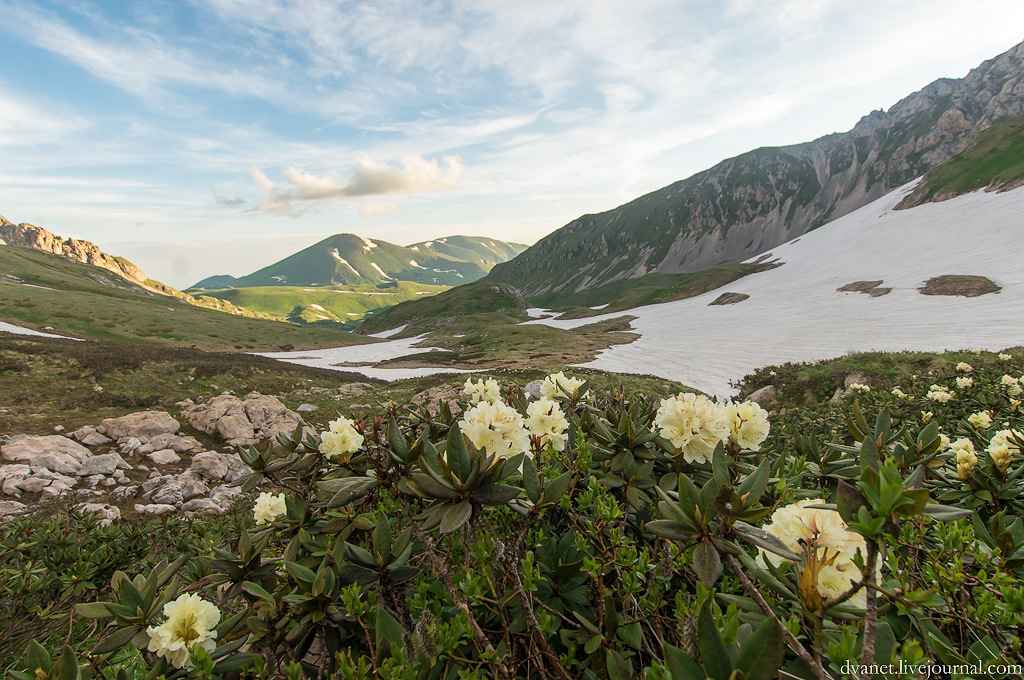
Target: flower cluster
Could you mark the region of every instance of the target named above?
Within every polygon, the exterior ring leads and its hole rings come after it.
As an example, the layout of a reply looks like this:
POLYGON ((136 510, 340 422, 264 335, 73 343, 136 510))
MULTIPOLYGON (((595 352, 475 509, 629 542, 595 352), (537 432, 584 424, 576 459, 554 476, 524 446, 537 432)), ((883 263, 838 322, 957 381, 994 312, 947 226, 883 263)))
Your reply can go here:
POLYGON ((970 415, 967 419, 970 424, 978 430, 982 430, 988 428, 992 422, 991 414, 987 411, 981 411, 970 415))
POLYGON ((955 392, 950 391, 945 386, 934 384, 930 386, 930 391, 926 394, 926 398, 933 401, 944 404, 955 398, 955 392))
POLYGON ((894 387, 891 391, 891 394, 899 399, 906 399, 908 395, 904 392, 898 387, 894 387))
POLYGON ((546 447, 550 442, 556 450, 563 450, 568 438, 566 432, 568 428, 568 422, 558 402, 546 397, 542 398, 528 405, 525 425, 531 435, 539 437, 541 446, 546 447))
POLYGON ((958 476, 962 479, 966 480, 969 472, 976 467, 978 460, 972 440, 965 438, 961 438, 951 443, 950 450, 956 454, 953 461, 957 468, 958 476))
MULTIPOLYGON (((824 599, 834 598, 844 593, 861 578, 861 573, 854 562, 855 555, 860 551, 864 560, 867 555, 865 538, 861 535, 847 530, 845 523, 837 511, 811 508, 807 506, 825 504, 823 499, 801 501, 779 509, 772 514, 771 522, 763 529, 778 538, 792 551, 804 554, 814 562, 818 572, 813 580, 819 595, 824 599)), ((855 606, 864 607, 866 602, 866 591, 862 589, 848 601, 855 606)), ((762 559, 767 559, 777 566, 785 559, 767 551, 762 551, 762 559)))
POLYGON ((758 451, 768 435, 769 431, 768 413, 758 403, 749 401, 741 402, 731 402, 724 403, 723 408, 730 427, 729 440, 743 449, 758 451))
MULTIPOLYGON (((564 371, 559 373, 548 375, 540 387, 541 395, 550 399, 554 399, 558 397, 571 397, 585 382, 584 380, 565 376, 564 371)), ((580 398, 585 398, 589 395, 589 391, 577 396, 580 398)))
POLYGON ((1009 467, 1014 452, 1020 454, 1020 448, 1010 438, 1014 437, 1018 440, 1022 438, 1022 433, 1007 429, 998 431, 991 439, 986 451, 991 457, 1000 470, 1005 473, 1009 467))
POLYGON ((852 383, 849 385, 849 389, 860 394, 870 393, 871 389, 870 386, 860 383, 852 383))
POLYGON ((754 402, 727 402, 719 405, 704 396, 691 393, 682 393, 676 396, 663 399, 654 421, 662 437, 669 440, 688 463, 702 463, 708 461, 719 442, 729 441, 743 449, 758 450, 762 442, 767 438, 769 427, 766 411, 754 402))
POLYGON ((974 382, 973 378, 969 376, 962 376, 956 378, 956 383, 958 388, 963 389, 969 388, 973 386, 974 382))
POLYGON ((490 456, 509 457, 530 450, 529 435, 525 427, 523 418, 516 410, 501 402, 494 403, 483 401, 466 411, 460 424, 461 431, 469 440, 475 448, 490 456))
POLYGON ((1004 374, 1001 379, 1001 383, 1006 389, 1008 395, 1012 397, 1019 396, 1024 390, 1021 385, 1019 379, 1013 376, 1006 374, 1004 374))
POLYGON ((350 458, 352 454, 359 450, 363 443, 364 436, 356 431, 352 420, 344 417, 340 417, 329 423, 329 429, 321 434, 321 442, 319 446, 319 451, 329 458, 333 458, 340 463, 346 463, 350 458))
POLYGON ((973 371, 973 367, 965 362, 959 362, 956 366, 956 371, 963 373, 969 373, 973 371))
POLYGON ((274 521, 279 517, 285 514, 286 510, 286 504, 284 492, 275 495, 267 492, 262 492, 257 499, 254 505, 253 511, 256 525, 268 524, 274 521))
POLYGON ((159 626, 146 628, 150 639, 148 650, 164 658, 176 668, 191 668, 190 650, 201 648, 211 653, 216 647, 215 641, 217 634, 215 628, 219 622, 221 615, 216 606, 195 594, 185 594, 164 605, 163 612, 167 618, 165 622, 159 626))
POLYGON ((501 400, 501 391, 498 382, 490 378, 486 380, 481 379, 475 382, 468 377, 463 387, 463 393, 469 397, 471 404, 477 404, 483 401, 494 403, 501 400))
POLYGON ((1001 361, 1008 361, 1012 359, 1012 355, 1007 353, 1000 353, 999 352, 998 357, 1001 361))

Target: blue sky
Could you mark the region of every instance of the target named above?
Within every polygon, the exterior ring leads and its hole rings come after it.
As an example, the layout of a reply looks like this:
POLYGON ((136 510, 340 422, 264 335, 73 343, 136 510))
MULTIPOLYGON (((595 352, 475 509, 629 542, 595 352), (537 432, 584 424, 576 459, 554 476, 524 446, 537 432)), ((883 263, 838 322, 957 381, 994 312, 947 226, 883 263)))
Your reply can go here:
POLYGON ((63 2, 0 0, 0 215, 95 243, 136 263, 152 277, 181 288, 211 274, 244 275, 334 233, 350 232, 402 244, 459 233, 531 243, 581 214, 603 211, 755 147, 795 143, 849 128, 872 109, 886 108, 938 77, 957 77, 1024 39, 1024 4, 1017 0, 977 0, 969 5, 941 0, 631 0, 384 0, 373 2, 302 0, 82 0, 63 2))

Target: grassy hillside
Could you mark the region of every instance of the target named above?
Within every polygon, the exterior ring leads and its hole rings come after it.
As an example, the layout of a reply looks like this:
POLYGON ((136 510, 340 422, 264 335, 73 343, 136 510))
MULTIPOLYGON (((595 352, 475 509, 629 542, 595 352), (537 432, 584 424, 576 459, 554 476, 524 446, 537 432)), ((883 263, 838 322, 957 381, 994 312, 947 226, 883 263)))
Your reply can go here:
POLYGON ((449 325, 457 319, 480 313, 494 313, 516 318, 525 318, 526 304, 516 289, 508 285, 477 282, 457 287, 435 296, 404 302, 371 317, 360 324, 356 332, 364 334, 376 333, 406 325, 410 326, 398 337, 406 337, 449 325))
POLYGON ((1024 184, 1024 114, 1017 117, 994 125, 978 134, 966 149, 945 163, 929 171, 915 189, 897 208, 912 207, 930 201, 939 201, 986 187, 1001 191, 1024 184))
POLYGON ((477 264, 487 271, 496 265, 510 260, 527 249, 527 245, 507 242, 484 237, 472 237, 457 235, 413 244, 407 247, 415 251, 445 255, 460 260, 477 264))
POLYGON ((277 321, 244 317, 196 307, 176 298, 162 296, 140 288, 106 270, 74 262, 62 257, 25 248, 0 245, 0 319, 35 329, 50 327, 57 333, 92 339, 148 340, 168 345, 194 346, 201 349, 220 350, 230 349, 261 350, 324 347, 364 342, 368 339, 336 331, 298 326, 277 321))
POLYGON ((689 274, 650 274, 641 278, 624 280, 569 295, 548 295, 532 301, 540 306, 564 311, 564 318, 579 318, 625 310, 644 305, 667 302, 696 296, 723 286, 750 274, 769 269, 776 265, 765 263, 725 263, 702 271, 689 274), (590 308, 595 306, 603 306, 599 311, 590 308))
MULTIPOLYGON (((201 291, 204 295, 226 301, 270 316, 276 319, 308 324, 325 322, 356 323, 376 310, 389 307, 408 300, 414 300, 446 291, 448 287, 400 281, 389 284, 330 287, 269 286, 219 289, 201 291)), ((193 294, 199 291, 189 289, 193 294)))

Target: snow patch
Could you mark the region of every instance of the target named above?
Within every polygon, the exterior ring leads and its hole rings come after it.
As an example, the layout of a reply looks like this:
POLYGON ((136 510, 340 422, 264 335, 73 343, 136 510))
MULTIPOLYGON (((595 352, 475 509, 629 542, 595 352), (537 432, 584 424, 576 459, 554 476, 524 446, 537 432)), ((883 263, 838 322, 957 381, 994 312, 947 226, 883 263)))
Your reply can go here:
POLYGON ((414 260, 410 260, 409 263, 411 266, 424 270, 429 269, 420 265, 414 260))
POLYGON ((346 266, 357 276, 361 276, 359 272, 344 258, 340 254, 337 248, 334 248, 332 252, 332 256, 338 261, 346 266))
POLYGON ((385 273, 376 263, 371 262, 370 264, 380 275, 386 279, 391 280, 392 278, 385 273))
POLYGON ((832 358, 859 351, 940 351, 948 349, 977 348, 996 351, 1024 343, 1024 241, 1019 236, 1024 230, 1024 188, 1000 193, 978 192, 901 211, 891 210, 913 188, 913 182, 856 211, 771 251, 784 265, 730 282, 728 291, 751 296, 740 305, 708 306, 723 290, 715 290, 696 297, 575 320, 539 320, 554 327, 570 328, 627 314, 637 317, 631 325, 641 337, 633 343, 611 347, 585 366, 624 373, 652 373, 719 396, 733 395, 731 383, 763 365, 832 358), (921 295, 917 289, 929 278, 950 273, 983 275, 1002 287, 1000 293, 971 298, 921 295), (845 295, 835 289, 852 281, 880 279, 893 290, 885 296, 845 295))
POLYGON ((81 338, 71 338, 67 336, 37 331, 12 324, 6 322, 0 321, 0 331, 22 335, 48 337, 69 339, 81 341, 81 338))
POLYGON ((315 304, 310 304, 310 307, 317 310, 325 312, 327 311, 325 308, 319 305, 314 303, 315 304))

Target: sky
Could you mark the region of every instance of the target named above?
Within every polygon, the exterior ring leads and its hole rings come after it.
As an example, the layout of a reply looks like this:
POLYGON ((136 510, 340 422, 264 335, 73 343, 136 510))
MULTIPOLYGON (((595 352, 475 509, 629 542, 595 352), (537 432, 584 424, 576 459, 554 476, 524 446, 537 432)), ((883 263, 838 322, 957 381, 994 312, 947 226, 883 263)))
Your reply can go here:
POLYGON ((99 244, 105 252, 130 259, 150 276, 180 289, 213 274, 246 275, 333 234, 349 232, 402 245, 455 234, 486 236, 530 244, 582 214, 602 212, 753 148, 798 143, 850 128, 871 110, 885 109, 939 77, 958 77, 1024 39, 1024 2, 1013 0, 794 0, 516 0, 133 0, 72 0, 65 2, 0 0, 0 216, 99 244))

